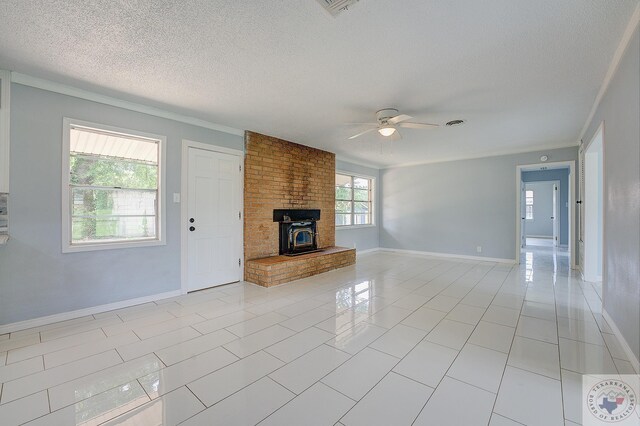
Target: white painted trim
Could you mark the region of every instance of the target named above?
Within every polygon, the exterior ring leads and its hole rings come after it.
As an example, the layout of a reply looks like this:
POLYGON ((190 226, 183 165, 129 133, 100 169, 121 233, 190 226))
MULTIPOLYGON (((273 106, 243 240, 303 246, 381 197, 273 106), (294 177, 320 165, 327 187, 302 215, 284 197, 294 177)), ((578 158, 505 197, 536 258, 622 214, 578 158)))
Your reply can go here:
POLYGON ((516 235, 515 233, 516 246, 515 263, 520 265, 521 239, 521 180, 522 172, 536 166, 545 167, 551 167, 555 169, 567 166, 569 170, 568 200, 569 204, 569 219, 568 228, 570 248, 568 252, 570 259, 571 269, 576 269, 576 253, 575 210, 575 200, 573 196, 575 189, 576 181, 577 177, 575 171, 575 160, 567 161, 535 164, 517 165, 515 177, 516 195, 516 235))
MULTIPOLYGON (((181 174, 180 219, 181 269, 181 293, 185 295, 188 291, 188 235, 187 231, 188 217, 188 179, 189 149, 194 148, 226 154, 238 156, 240 165, 241 165, 239 191, 240 208, 243 224, 245 215, 244 210, 244 151, 210 144, 183 139, 181 151, 181 174)), ((244 226, 241 226, 241 234, 240 251, 239 255, 242 262, 242 267, 240 280, 244 280, 244 226)))
POLYGON ((364 161, 351 159, 351 158, 336 154, 336 160, 342 162, 364 167, 369 168, 376 170, 380 170, 382 166, 371 163, 365 162, 364 161))
POLYGON ((11 72, 0 69, 0 158, 0 193, 8 193, 10 188, 9 183, 10 176, 9 172, 10 164, 10 102, 11 72))
POLYGON ((640 3, 638 3, 615 52, 612 60, 603 81, 599 91, 594 101, 592 108, 581 131, 577 142, 579 143, 585 137, 586 133, 605 94, 616 72, 636 29, 640 23, 640 3))
POLYGON ((380 170, 390 169, 394 168, 415 166, 456 161, 469 160, 519 154, 573 147, 577 147, 579 143, 573 142, 563 142, 565 143, 539 145, 526 147, 491 151, 487 151, 481 154, 456 156, 428 161, 402 163, 395 165, 380 166, 380 170))
POLYGON ((61 215, 62 219, 61 236, 62 253, 70 253, 103 250, 135 248, 166 245, 166 204, 165 200, 166 184, 166 150, 167 140, 165 136, 129 129, 106 125, 64 117, 63 121, 61 183, 61 215), (71 232, 71 222, 69 189, 70 181, 69 169, 70 155, 70 131, 72 124, 121 134, 141 137, 159 141, 159 151, 158 166, 160 174, 160 181, 158 186, 157 197, 158 210, 157 214, 158 234, 157 238, 148 240, 135 240, 119 242, 109 242, 90 244, 72 245, 70 240, 71 232))
POLYGON ((447 253, 431 252, 411 250, 400 249, 386 248, 382 247, 376 250, 398 253, 418 255, 427 256, 448 258, 489 262, 512 264, 516 263, 514 259, 493 258, 489 257, 475 256, 453 254, 447 253))
POLYGON ((632 365, 636 373, 640 374, 640 360, 636 356, 628 343, 611 317, 603 307, 602 314, 608 324, 614 332, 614 334, 617 338, 623 349, 629 361, 632 365))
POLYGON ((205 128, 226 133, 240 136, 244 136, 244 131, 239 129, 214 123, 208 121, 163 110, 158 108, 127 101, 85 90, 15 72, 11 72, 11 81, 15 83, 82 99, 129 110, 205 128))
POLYGON ((8 324, 0 325, 0 334, 9 333, 46 325, 54 323, 115 310, 141 304, 178 296, 182 293, 178 290, 167 292, 116 302, 77 310, 50 315, 8 324))
POLYGON ((356 248, 356 255, 359 256, 374 253, 383 250, 379 247, 376 248, 369 249, 363 250, 357 250, 356 248))
POLYGON ((366 225, 349 225, 335 226, 335 230, 338 231, 342 231, 358 229, 367 228, 375 228, 378 226, 375 224, 368 224, 366 225))
MULTIPOLYGON (((604 207, 606 196, 605 192, 606 188, 605 151, 605 136, 606 129, 605 122, 602 120, 588 144, 583 145, 583 149, 585 173, 585 189, 583 202, 585 203, 584 216, 584 228, 582 245, 583 247, 583 258, 584 264, 582 270, 583 279, 586 281, 602 282, 602 275, 605 275, 606 261, 607 260, 605 223, 606 223, 606 210, 604 207), (592 220, 588 201, 593 197, 593 188, 587 185, 590 170, 594 153, 589 151, 598 135, 601 140, 601 156, 599 164, 602 181, 602 205, 598 206, 600 210, 601 223, 599 224, 601 229, 601 254, 602 265, 600 265, 601 275, 592 275, 590 270, 588 274, 586 274, 588 268, 584 268, 588 265, 587 256, 588 250, 592 248, 589 237, 593 234, 589 230, 588 222, 590 225, 592 220), (586 275, 592 280, 585 279, 586 275)), ((595 188, 597 194, 598 188, 595 188)))

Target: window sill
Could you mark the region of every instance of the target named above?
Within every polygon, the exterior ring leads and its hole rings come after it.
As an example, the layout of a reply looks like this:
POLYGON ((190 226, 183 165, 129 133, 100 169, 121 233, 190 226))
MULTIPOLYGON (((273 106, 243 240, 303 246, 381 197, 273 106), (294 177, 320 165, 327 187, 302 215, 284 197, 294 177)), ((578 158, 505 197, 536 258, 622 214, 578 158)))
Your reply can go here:
POLYGON ((370 224, 372 225, 350 225, 336 226, 335 229, 338 230, 350 230, 354 229, 371 228, 375 228, 378 226, 374 224, 370 224))
POLYGON ((64 245, 62 251, 64 253, 70 253, 92 251, 108 250, 115 249, 136 248, 167 245, 164 240, 139 240, 137 241, 118 242, 108 243, 85 244, 81 245, 64 245))

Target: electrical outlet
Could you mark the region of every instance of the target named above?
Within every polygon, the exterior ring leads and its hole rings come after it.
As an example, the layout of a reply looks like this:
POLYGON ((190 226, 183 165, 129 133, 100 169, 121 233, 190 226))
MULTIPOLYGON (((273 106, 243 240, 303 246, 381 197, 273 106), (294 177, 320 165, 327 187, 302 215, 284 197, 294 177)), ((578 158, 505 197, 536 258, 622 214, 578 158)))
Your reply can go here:
POLYGON ((482 251, 482 246, 477 246, 476 249, 477 253, 481 253, 482 251))

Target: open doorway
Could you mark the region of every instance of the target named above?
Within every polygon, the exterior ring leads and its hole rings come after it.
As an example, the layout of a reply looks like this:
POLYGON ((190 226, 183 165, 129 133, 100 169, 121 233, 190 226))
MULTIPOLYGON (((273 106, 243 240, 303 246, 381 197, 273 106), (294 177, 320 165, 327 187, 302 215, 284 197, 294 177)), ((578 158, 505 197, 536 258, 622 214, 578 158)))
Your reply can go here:
POLYGON ((574 161, 517 166, 516 178, 517 182, 516 231, 517 240, 516 259, 519 264, 523 252, 535 250, 561 256, 571 269, 575 268, 575 259, 573 255, 575 244, 575 236, 573 230, 573 219, 575 215, 575 207, 572 201, 574 188, 574 161))
POLYGON ((603 271, 603 151, 604 123, 602 123, 586 148, 583 161, 584 169, 584 183, 583 206, 582 212, 584 220, 583 234, 581 243, 583 260, 582 269, 585 281, 594 282, 601 282, 603 271))
MULTIPOLYGON (((523 225, 521 229, 523 246, 556 247, 562 246, 568 248, 568 239, 564 233, 568 214, 568 210, 559 211, 560 195, 560 180, 546 181, 538 180, 548 177, 546 171, 525 171, 522 176, 524 189, 524 204, 521 218, 523 225), (561 234, 565 238, 561 241, 561 234), (563 220, 559 220, 562 214, 563 220), (561 228, 562 223, 565 226, 561 228)), ((565 172, 568 178, 568 167, 565 172)))

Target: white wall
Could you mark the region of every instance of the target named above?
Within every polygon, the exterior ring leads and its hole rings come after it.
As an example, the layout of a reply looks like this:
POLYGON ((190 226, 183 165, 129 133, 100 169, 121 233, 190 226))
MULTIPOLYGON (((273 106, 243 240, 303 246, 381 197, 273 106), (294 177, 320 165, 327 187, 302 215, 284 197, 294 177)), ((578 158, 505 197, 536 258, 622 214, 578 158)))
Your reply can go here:
POLYGON ((533 237, 553 237, 553 220, 550 218, 553 217, 553 199, 554 183, 550 182, 525 183, 525 189, 534 191, 533 220, 526 220, 526 235, 533 237))
POLYGON ((611 316, 635 355, 636 359, 640 358, 640 119, 640 29, 636 28, 630 42, 585 134, 584 142, 592 140, 600 124, 604 121, 603 156, 604 257, 603 282, 603 302, 605 311, 611 316))
POLYGON ((379 230, 381 221, 380 212, 381 199, 379 178, 380 176, 380 171, 374 168, 362 166, 344 161, 336 160, 336 171, 343 172, 372 177, 375 179, 374 206, 375 210, 374 215, 375 226, 371 227, 355 228, 336 228, 336 245, 346 247, 356 247, 357 251, 369 250, 379 247, 379 230))
POLYGON ((578 147, 510 155, 385 169, 381 170, 382 212, 382 227, 380 231, 380 247, 504 259, 514 259, 516 248, 516 190, 520 189, 516 182, 516 165, 537 164, 541 155, 548 155, 551 161, 576 161, 578 147), (481 254, 476 251, 477 245, 482 247, 481 254))
POLYGON ((181 140, 186 139, 243 150, 243 137, 215 131, 102 104, 12 83, 11 91, 11 155, 9 208, 9 230, 11 237, 7 245, 0 245, 0 325, 65 312, 147 296, 180 289, 180 204, 173 203, 171 193, 180 193, 181 140), (167 136, 166 183, 164 190, 166 203, 166 245, 161 246, 63 254, 61 248, 61 173, 63 117, 66 117, 167 136))

